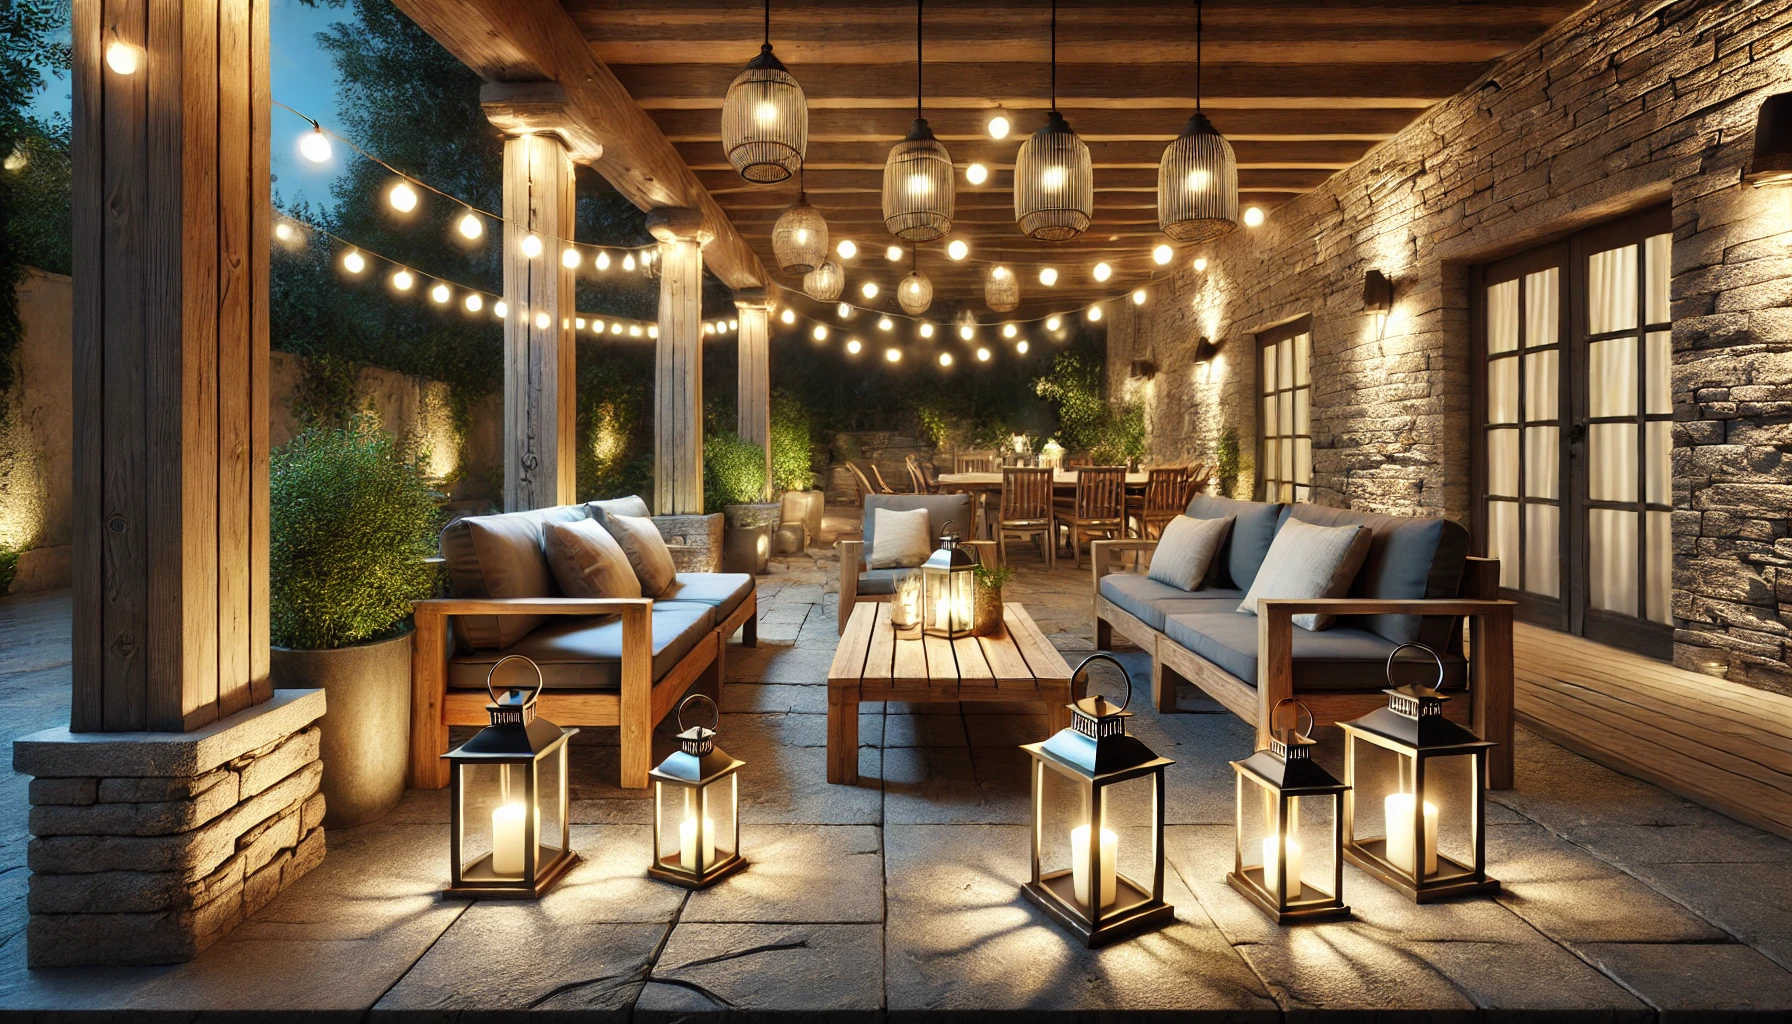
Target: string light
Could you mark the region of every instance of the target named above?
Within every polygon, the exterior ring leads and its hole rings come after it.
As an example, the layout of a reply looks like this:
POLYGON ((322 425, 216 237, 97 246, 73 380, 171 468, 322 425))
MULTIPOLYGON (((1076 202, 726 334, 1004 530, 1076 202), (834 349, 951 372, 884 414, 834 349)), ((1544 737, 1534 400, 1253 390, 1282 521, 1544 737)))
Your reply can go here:
POLYGON ((630 325, 628 332, 630 337, 641 337, 643 333, 642 328, 638 325, 630 325))
POLYGON ((607 251, 600 250, 594 260, 594 265, 598 271, 607 271, 611 262, 610 257, 607 251))
POLYGON ((1011 118, 1003 109, 997 108, 996 112, 990 116, 986 124, 986 129, 990 138, 999 141, 1005 139, 1008 135, 1012 126, 1011 118))
POLYGON ((1060 327, 1062 322, 1060 317, 1056 315, 1051 315, 1045 322, 1046 329, 1050 331, 1057 331, 1060 327))
POLYGON ((1017 343, 1016 348, 1017 354, 1026 355, 1030 347, 1028 341, 1023 339, 1017 343))
POLYGON ((136 47, 121 41, 113 41, 107 48, 105 55, 105 62, 111 70, 118 74, 127 76, 135 73, 139 66, 139 51, 136 47))
POLYGON ((414 283, 414 276, 407 270, 399 268, 391 277, 391 284, 397 290, 403 292, 409 291, 414 283))
POLYGON ((986 362, 990 360, 991 356, 991 351, 986 347, 978 349, 976 354, 977 358, 980 362, 986 362))
POLYGON ((480 238, 483 233, 483 223, 477 215, 469 211, 458 221, 458 230, 463 237, 471 240, 480 238))
POLYGON ((539 237, 532 233, 523 238, 521 244, 521 250, 525 257, 531 259, 539 257, 542 252, 542 243, 539 237))
POLYGON ((794 312, 789 308, 785 308, 780 315, 780 319, 783 324, 788 325, 794 324, 796 318, 794 312))
POLYGON ((967 324, 960 326, 959 333, 962 340, 969 341, 974 337, 975 332, 972 326, 967 324))
POLYGON ((579 317, 574 319, 574 327, 578 330, 584 330, 587 326, 585 318, 579 317))
POLYGON ((483 307, 483 299, 478 293, 474 292, 467 295, 464 301, 464 306, 468 312, 479 312, 483 307))
POLYGON ((836 312, 839 318, 844 319, 848 319, 852 316, 854 311, 852 306, 845 302, 840 302, 836 307, 836 312))
POLYGON ((1208 260, 1204 257, 1198 257, 1194 259, 1192 266, 1195 272, 1200 273, 1204 273, 1208 266, 1208 260))
POLYGON ((297 236, 297 232, 290 223, 283 221, 275 225, 274 230, 274 234, 277 239, 283 242, 292 242, 297 236))
POLYGON ((545 311, 539 311, 535 318, 535 327, 539 329, 547 329, 550 325, 552 321, 550 315, 545 311))
POLYGON ((941 352, 939 356, 939 365, 943 367, 950 367, 953 363, 953 358, 951 352, 941 352))
POLYGON ((891 330, 893 326, 892 320, 886 316, 879 319, 877 326, 880 330, 887 331, 891 330))
MULTIPOLYGON (((496 317, 502 319, 507 317, 508 311, 508 303, 500 299, 494 304, 493 311, 496 317)), ((601 331, 601 324, 598 329, 601 331)))
POLYGON ((879 292, 879 288, 875 282, 867 281, 861 286, 861 292, 866 300, 871 300, 875 299, 879 292))
POLYGON ((299 149, 302 156, 314 163, 323 163, 328 161, 332 154, 332 145, 320 126, 314 120, 311 131, 302 134, 299 141, 299 149))
POLYGON ((1008 323, 1003 328, 1002 334, 1006 338, 1012 339, 1016 337, 1018 333, 1018 329, 1016 325, 1012 323, 1008 323))
POLYGON ((418 194, 408 183, 400 182, 391 188, 388 194, 388 201, 395 210, 406 213, 413 211, 418 203, 418 194))
POLYGON ((592 329, 595 334, 601 335, 605 330, 605 322, 599 318, 592 321, 592 329))
POLYGON ((897 245, 890 245, 886 250, 886 259, 892 262, 898 262, 904 257, 905 253, 901 246, 897 245))
POLYGON ((714 324, 706 322, 702 325, 703 334, 712 336, 716 333, 714 324))
POLYGON ((1143 305, 1147 297, 1146 289, 1140 288, 1134 290, 1131 295, 1131 299, 1135 305, 1143 305))
POLYGON ((734 331, 738 329, 738 319, 729 319, 727 322, 727 330, 734 331))
POLYGON ((657 339, 659 336, 659 330, 657 325, 649 325, 647 329, 647 333, 650 338, 657 339))
POLYGON ((366 263, 362 255, 356 250, 351 249, 343 258, 343 266, 352 274, 359 274, 365 269, 366 263))
POLYGON ((826 340, 829 333, 828 328, 824 325, 817 324, 812 331, 812 335, 815 341, 820 342, 826 340))
POLYGON ((974 162, 967 167, 965 173, 967 182, 972 185, 981 185, 988 179, 988 168, 980 162, 974 162))
POLYGON ((849 339, 845 347, 848 354, 857 355, 862 350, 862 346, 857 338, 849 339))
POLYGON ((620 335, 623 331, 623 325, 619 322, 612 322, 610 326, 610 333, 613 335, 620 335))
POLYGON ((637 264, 633 253, 629 253, 624 256, 622 267, 625 271, 635 271, 637 264))
POLYGON ((933 337, 934 333, 934 325, 930 322, 924 322, 920 325, 919 332, 919 336, 924 339, 929 339, 933 337))
POLYGON ((897 363, 901 360, 901 353, 900 349, 892 347, 885 350, 885 359, 892 364, 897 363))
POLYGON ((1052 267, 1043 267, 1039 272, 1038 278, 1041 284, 1047 287, 1054 286, 1058 279, 1058 271, 1052 267))
POLYGON ((1102 318, 1102 308, 1098 305, 1093 305, 1088 309, 1087 318, 1092 322, 1099 322, 1102 318))
POLYGON ((856 243, 849 239, 842 239, 838 244, 836 248, 837 253, 840 258, 849 260, 856 257, 858 250, 856 243))
POLYGON ((572 247, 567 247, 563 252, 561 260, 563 267, 570 269, 575 269, 579 267, 582 261, 581 255, 577 249, 572 247))
POLYGON ((445 304, 451 299, 451 289, 444 283, 439 282, 430 290, 431 298, 438 304, 445 304))
POLYGON ((1253 206, 1246 210, 1244 216, 1244 221, 1247 226, 1254 228, 1259 226, 1264 222, 1265 214, 1261 208, 1253 206))
POLYGON ((1173 257, 1174 253, 1172 247, 1167 244, 1160 244, 1153 249, 1153 258, 1156 264, 1160 265, 1167 265, 1173 257))
POLYGON ((960 239, 955 239, 947 245, 947 253, 950 259, 957 261, 963 260, 967 256, 969 251, 967 243, 960 239))
POLYGON ((1106 282, 1112 276, 1112 268, 1105 262, 1098 262, 1093 269, 1093 277, 1098 282, 1106 282))

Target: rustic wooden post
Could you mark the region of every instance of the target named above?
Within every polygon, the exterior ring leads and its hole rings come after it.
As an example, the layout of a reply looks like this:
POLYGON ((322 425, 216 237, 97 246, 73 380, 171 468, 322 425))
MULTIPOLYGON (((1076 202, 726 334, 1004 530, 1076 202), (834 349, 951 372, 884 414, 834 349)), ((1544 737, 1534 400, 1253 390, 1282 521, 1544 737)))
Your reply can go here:
POLYGON ((74 499, 75 587, 71 723, 73 731, 188 731, 270 699, 267 559, 269 150, 268 13, 266 0, 215 0, 205 6, 85 0, 74 7, 74 499), (110 67, 103 56, 110 47, 124 48, 110 67))
POLYGON ((574 233, 575 192, 573 162, 564 143, 553 135, 527 134, 505 140, 503 206, 505 220, 503 242, 504 293, 508 311, 505 321, 504 442, 504 502, 508 512, 575 502, 576 389, 575 346, 572 323, 576 304, 573 269, 564 266, 562 255, 574 233), (537 242, 525 248, 530 236, 537 242))
POLYGON ((762 500, 770 501, 773 491, 769 414, 769 345, 771 304, 763 290, 735 292, 735 304, 738 311, 737 430, 741 437, 763 447, 765 455, 765 484, 762 491, 762 500))
POLYGON ((654 468, 654 511, 656 515, 693 515, 703 513, 702 386, 702 246, 713 238, 696 210, 671 208, 652 211, 647 226, 659 243, 660 278, 659 333, 656 345, 654 468))

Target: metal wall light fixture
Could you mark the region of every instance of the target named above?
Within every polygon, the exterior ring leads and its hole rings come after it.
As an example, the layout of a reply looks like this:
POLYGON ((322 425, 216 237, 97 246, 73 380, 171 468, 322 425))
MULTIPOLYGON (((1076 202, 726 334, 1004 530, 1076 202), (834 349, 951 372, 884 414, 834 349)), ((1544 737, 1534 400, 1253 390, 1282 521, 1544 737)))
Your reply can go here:
POLYGON ((1770 97, 1764 101, 1758 113, 1756 125, 1753 154, 1742 181, 1758 187, 1792 185, 1792 93, 1782 93, 1770 97))
POLYGON ((1378 269, 1370 269, 1365 274, 1362 299, 1365 312, 1385 315, 1391 311, 1394 297, 1394 283, 1378 269))

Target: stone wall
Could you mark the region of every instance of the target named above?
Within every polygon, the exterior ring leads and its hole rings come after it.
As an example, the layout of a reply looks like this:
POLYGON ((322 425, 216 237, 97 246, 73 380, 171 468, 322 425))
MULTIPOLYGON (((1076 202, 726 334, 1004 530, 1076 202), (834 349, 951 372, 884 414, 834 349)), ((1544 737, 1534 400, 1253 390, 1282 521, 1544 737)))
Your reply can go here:
POLYGON ((1792 693, 1786 647, 1792 622, 1792 484, 1781 453, 1792 443, 1792 194, 1740 185, 1760 104, 1771 93, 1792 89, 1792 0, 1607 0, 1594 3, 1507 59, 1356 164, 1274 212, 1258 230, 1243 227, 1218 243, 1184 255, 1181 271, 1155 287, 1149 306, 1109 317, 1109 388, 1147 403, 1154 456, 1209 461, 1221 429, 1236 429, 1248 457, 1256 431, 1253 334, 1303 315, 1311 315, 1315 501, 1397 514, 1446 515, 1467 522, 1472 468, 1467 273, 1470 266, 1523 250, 1592 223, 1666 201, 1672 202, 1676 661, 1687 665, 1724 650, 1734 679, 1792 693), (1366 270, 1378 269, 1396 282, 1395 308, 1382 322, 1362 312, 1361 291, 1366 270), (1205 371, 1189 357, 1203 334, 1221 345, 1220 357, 1205 371), (1132 359, 1150 356, 1161 369, 1152 380, 1128 379, 1132 359), (1205 256, 1205 273, 1195 273, 1187 258, 1205 256))

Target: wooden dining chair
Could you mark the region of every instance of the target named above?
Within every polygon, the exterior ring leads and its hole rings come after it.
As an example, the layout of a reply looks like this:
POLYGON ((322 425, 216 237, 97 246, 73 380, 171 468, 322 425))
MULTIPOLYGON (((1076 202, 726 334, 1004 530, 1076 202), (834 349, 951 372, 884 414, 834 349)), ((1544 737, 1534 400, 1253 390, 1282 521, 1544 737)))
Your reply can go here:
MULTIPOLYGON (((895 493, 885 485, 881 489, 873 484, 864 471, 855 463, 849 460, 844 463, 852 473, 859 491, 859 499, 862 507, 865 498, 870 495, 895 493)), ((883 483, 880 476, 879 484, 883 483)))
POLYGON ((1125 466, 1085 468, 1078 470, 1074 496, 1068 500, 1060 499, 1054 503, 1055 526, 1067 530, 1075 564, 1080 569, 1081 541, 1098 535, 1105 540, 1123 534, 1125 525, 1125 466))
POLYGON ((954 473, 979 472, 988 473, 998 471, 999 465, 996 452, 992 450, 968 450, 954 453, 954 473))
POLYGON ((1053 535, 1053 485, 1054 471, 1048 468, 1035 469, 1005 468, 995 524, 998 564, 1007 564, 1005 543, 1009 536, 1037 541, 1048 569, 1055 568, 1055 541, 1053 535))
POLYGON ((917 455, 911 454, 904 457, 916 494, 933 494, 940 493, 940 486, 934 471, 933 464, 917 455))
POLYGON ((1136 528, 1136 536, 1142 539, 1152 539, 1154 529, 1161 534, 1162 528, 1185 511, 1192 495, 1190 471, 1185 467, 1163 467, 1149 470, 1144 493, 1138 496, 1127 496, 1128 525, 1136 528))
POLYGON ((867 461, 867 464, 870 469, 873 479, 879 490, 878 493, 887 494, 899 493, 885 481, 876 463, 867 461))
POLYGON ((1191 501, 1195 495, 1205 493, 1212 480, 1212 468, 1209 464, 1197 462, 1188 470, 1188 496, 1191 501))

